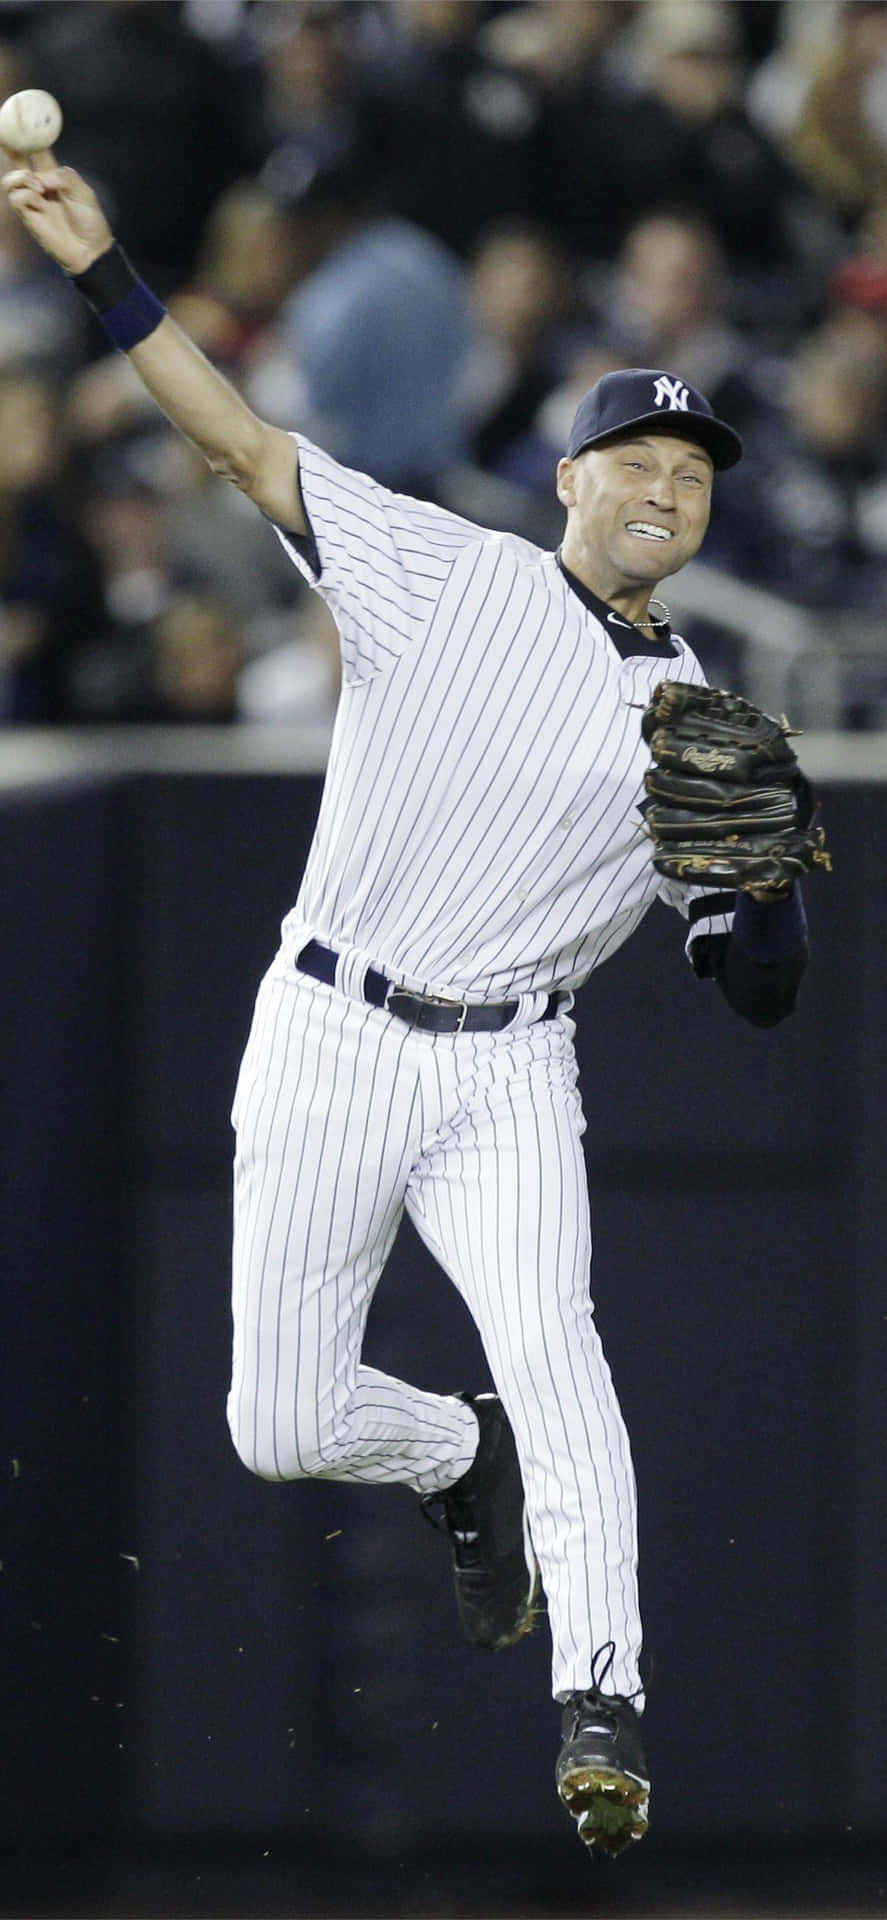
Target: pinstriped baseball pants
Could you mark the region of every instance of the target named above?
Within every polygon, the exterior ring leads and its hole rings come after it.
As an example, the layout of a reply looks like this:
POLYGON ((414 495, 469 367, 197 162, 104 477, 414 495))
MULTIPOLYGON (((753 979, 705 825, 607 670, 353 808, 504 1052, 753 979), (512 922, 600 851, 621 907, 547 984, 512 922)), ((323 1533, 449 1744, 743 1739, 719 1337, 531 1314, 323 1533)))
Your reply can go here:
POLYGON ((571 1022, 565 1016, 492 1035, 429 1036, 298 973, 279 958, 262 983, 237 1086, 233 1276, 233 1371, 228 1410, 232 1438, 243 1463, 262 1477, 406 1483, 420 1493, 442 1490, 468 1470, 476 1444, 475 1417, 458 1397, 426 1393, 361 1363, 361 1349, 370 1301, 405 1209, 437 1261, 459 1289, 478 1328, 494 1381, 513 1428, 523 1475, 530 1532, 548 1602, 555 1696, 589 1686, 593 1652, 607 1640, 616 1643, 613 1690, 632 1695, 640 1686, 635 1487, 627 1436, 595 1325, 589 1293, 590 1222, 571 1022))

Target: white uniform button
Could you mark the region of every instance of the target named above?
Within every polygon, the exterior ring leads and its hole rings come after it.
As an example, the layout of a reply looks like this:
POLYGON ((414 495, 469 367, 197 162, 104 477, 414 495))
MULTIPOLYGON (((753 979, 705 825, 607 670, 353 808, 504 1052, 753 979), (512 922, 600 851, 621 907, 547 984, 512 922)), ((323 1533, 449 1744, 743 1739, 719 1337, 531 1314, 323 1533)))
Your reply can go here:
POLYGON ((560 824, 563 831, 568 831, 572 828, 574 823, 572 818, 567 817, 562 820, 560 824))

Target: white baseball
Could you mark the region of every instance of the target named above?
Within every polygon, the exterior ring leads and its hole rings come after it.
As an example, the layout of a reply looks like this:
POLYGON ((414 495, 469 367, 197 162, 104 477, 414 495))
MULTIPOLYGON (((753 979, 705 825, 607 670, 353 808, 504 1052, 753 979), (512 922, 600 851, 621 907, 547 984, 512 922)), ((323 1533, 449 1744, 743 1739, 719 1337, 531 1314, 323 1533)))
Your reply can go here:
POLYGON ((61 110, 54 96, 40 89, 25 89, 8 97, 0 108, 0 143, 10 154, 23 155, 51 148, 61 133, 63 121, 61 110))

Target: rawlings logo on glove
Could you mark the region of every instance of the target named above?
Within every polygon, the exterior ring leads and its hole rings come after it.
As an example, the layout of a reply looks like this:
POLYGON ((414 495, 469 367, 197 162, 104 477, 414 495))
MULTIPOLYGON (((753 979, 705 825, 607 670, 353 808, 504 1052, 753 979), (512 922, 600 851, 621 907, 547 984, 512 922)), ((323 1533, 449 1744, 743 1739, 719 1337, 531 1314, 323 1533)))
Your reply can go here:
POLYGON ((682 757, 684 762, 693 766, 702 773, 725 772, 732 769, 732 761, 730 756, 719 750, 699 747, 688 747, 684 752, 682 757))
POLYGON ((789 744, 790 728, 739 697, 715 688, 665 680, 657 686, 642 719, 642 736, 650 747, 653 762, 645 777, 645 820, 654 843, 653 865, 664 876, 693 884, 748 890, 775 897, 786 892, 793 880, 817 867, 832 868, 813 793, 789 744))

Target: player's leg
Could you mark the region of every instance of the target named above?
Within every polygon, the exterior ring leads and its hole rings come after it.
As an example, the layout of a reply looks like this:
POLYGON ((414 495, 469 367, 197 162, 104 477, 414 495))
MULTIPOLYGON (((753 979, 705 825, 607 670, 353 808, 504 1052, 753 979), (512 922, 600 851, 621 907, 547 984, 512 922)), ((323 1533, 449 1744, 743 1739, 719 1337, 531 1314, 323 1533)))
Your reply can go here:
POLYGON ((640 1736, 639 1622, 635 1487, 626 1432, 593 1317, 589 1290, 590 1222, 581 1135, 583 1128, 570 1030, 564 1021, 536 1026, 483 1050, 454 1047, 449 1058, 452 1093, 451 1121, 414 1171, 406 1203, 427 1242, 462 1290, 482 1334, 491 1369, 514 1432, 524 1482, 530 1527, 548 1601, 553 1657, 553 1692, 564 1703, 557 1789, 589 1848, 616 1854, 646 1831, 649 1782, 640 1736))
POLYGON ((234 1351, 228 1412, 233 1441, 246 1466, 263 1477, 282 1479, 311 1475, 359 1481, 401 1481, 424 1494, 466 1471, 476 1451, 478 1428, 473 1412, 460 1399, 429 1394, 362 1364, 360 1356, 369 1302, 398 1227, 410 1165, 419 1144, 419 1104, 416 1074, 408 1059, 409 1030, 323 985, 274 968, 263 983, 237 1087, 233 1279, 234 1351))
POLYGON ((481 1333, 490 1366, 514 1432, 525 1487, 531 1534, 547 1598, 552 1637, 554 1694, 562 1700, 594 1685, 596 1655, 611 1642, 615 1654, 607 1685, 621 1695, 638 1694, 641 1633, 638 1602, 635 1486, 627 1435, 594 1319, 589 1287, 591 1243, 587 1183, 581 1140, 583 1124, 569 1022, 547 1022, 476 1046, 455 1042, 448 1055, 438 1050, 439 1067, 451 1077, 450 1124, 412 1172, 406 1204, 422 1236, 463 1293, 481 1333))

